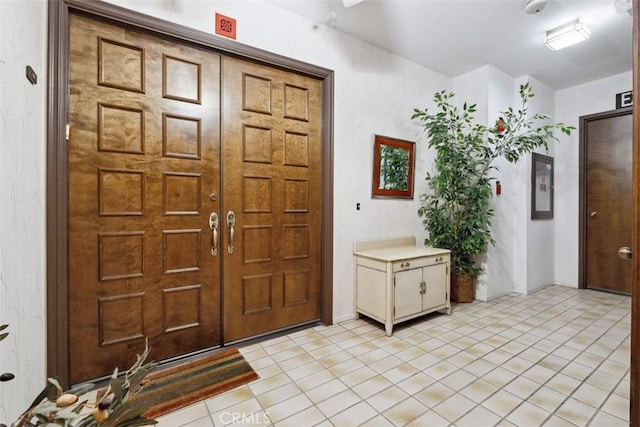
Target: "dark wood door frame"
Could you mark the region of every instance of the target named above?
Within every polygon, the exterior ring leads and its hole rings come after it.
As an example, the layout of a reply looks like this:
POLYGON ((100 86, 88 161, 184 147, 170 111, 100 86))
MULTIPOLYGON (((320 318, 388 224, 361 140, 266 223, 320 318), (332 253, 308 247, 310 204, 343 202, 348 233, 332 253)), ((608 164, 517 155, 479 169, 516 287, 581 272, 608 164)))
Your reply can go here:
MULTIPOLYGON (((633 206, 634 218, 632 248, 633 253, 632 262, 632 290, 630 368, 630 413, 629 426, 640 426, 640 312, 640 198, 640 115, 636 109, 633 115, 633 206)), ((640 2, 633 0, 633 46, 632 50, 633 64, 633 99, 634 105, 638 105, 638 96, 640 92, 640 2)))
POLYGON ((591 121, 627 115, 632 113, 634 107, 628 107, 619 109, 582 116, 579 119, 579 270, 578 285, 580 289, 586 289, 586 267, 587 247, 586 243, 587 235, 587 190, 586 186, 587 164, 586 154, 588 133, 587 135, 587 123, 591 121))
POLYGON ((68 70, 67 66, 69 15, 73 12, 116 23, 123 26, 230 56, 237 57, 313 77, 322 81, 323 112, 322 141, 321 276, 322 297, 321 320, 327 324, 332 324, 333 278, 333 119, 334 75, 333 71, 255 48, 203 32, 145 15, 111 4, 93 0, 49 0, 48 5, 48 105, 47 130, 47 374, 60 380, 63 385, 69 385, 69 347, 68 320, 70 315, 67 297, 69 289, 68 283, 67 208, 68 174, 66 129, 68 105, 68 70))

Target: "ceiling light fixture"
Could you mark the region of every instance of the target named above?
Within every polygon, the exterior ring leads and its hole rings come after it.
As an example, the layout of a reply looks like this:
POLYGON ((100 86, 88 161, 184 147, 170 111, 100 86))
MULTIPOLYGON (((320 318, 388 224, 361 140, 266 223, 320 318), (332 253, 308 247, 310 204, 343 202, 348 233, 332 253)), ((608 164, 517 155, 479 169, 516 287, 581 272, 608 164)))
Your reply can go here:
POLYGON ((545 43, 551 50, 559 50, 583 41, 588 39, 590 34, 589 30, 579 18, 575 20, 555 28, 546 32, 545 43))

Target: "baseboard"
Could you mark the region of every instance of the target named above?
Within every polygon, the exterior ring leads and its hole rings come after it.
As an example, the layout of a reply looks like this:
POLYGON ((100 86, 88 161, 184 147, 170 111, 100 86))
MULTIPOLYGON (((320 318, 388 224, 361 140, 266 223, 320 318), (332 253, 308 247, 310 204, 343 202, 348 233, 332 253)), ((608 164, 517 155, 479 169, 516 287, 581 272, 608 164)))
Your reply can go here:
POLYGON ((350 313, 352 314, 341 315, 343 316, 337 316, 333 318, 333 324, 336 324, 344 322, 353 320, 357 318, 356 314, 354 313, 350 313))

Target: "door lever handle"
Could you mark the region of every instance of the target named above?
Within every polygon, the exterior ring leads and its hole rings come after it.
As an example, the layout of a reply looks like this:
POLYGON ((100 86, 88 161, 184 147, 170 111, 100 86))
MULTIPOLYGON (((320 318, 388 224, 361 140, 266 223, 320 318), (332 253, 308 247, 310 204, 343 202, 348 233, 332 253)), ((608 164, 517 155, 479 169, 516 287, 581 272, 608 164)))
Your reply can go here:
POLYGON ((211 236, 210 251, 212 256, 217 256, 218 227, 219 221, 217 213, 211 212, 209 219, 209 226, 211 230, 211 236))
POLYGON ((623 259, 627 260, 632 258, 632 251, 630 247, 620 247, 618 250, 618 256, 623 259))
POLYGON ((235 229, 236 219, 235 214, 232 210, 227 213, 227 226, 229 227, 230 231, 230 238, 227 250, 229 254, 233 254, 234 250, 235 229))

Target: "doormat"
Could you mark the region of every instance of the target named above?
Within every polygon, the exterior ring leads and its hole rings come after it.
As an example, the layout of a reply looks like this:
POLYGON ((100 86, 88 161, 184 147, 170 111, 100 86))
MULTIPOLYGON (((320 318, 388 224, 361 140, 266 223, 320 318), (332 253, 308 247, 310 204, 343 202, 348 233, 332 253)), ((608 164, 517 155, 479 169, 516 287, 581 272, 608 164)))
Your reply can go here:
POLYGON ((147 375, 142 389, 133 399, 136 406, 143 405, 146 409, 143 415, 148 418, 155 418, 247 383, 259 378, 257 374, 236 348, 231 348, 210 356, 187 363, 160 370, 147 375))

